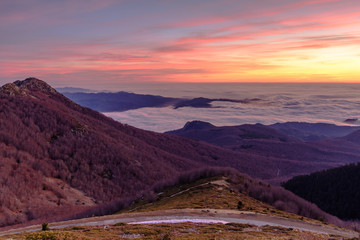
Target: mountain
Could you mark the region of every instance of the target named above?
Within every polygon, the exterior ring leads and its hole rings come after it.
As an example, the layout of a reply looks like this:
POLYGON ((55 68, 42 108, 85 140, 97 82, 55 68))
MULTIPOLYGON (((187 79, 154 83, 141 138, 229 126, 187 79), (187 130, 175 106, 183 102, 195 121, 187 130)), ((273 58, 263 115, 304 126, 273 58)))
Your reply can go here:
MULTIPOLYGON (((333 129, 333 133, 328 133, 337 135, 351 129, 354 132, 342 138, 326 138, 325 140, 317 141, 304 142, 304 139, 291 135, 285 135, 286 131, 280 132, 272 127, 259 124, 246 124, 238 126, 231 126, 217 127, 205 122, 194 121, 185 124, 184 128, 168 132, 166 133, 198 140, 223 147, 238 152, 251 154, 255 156, 271 159, 277 171, 276 176, 268 179, 267 180, 273 183, 279 183, 287 180, 288 177, 309 173, 339 166, 350 163, 358 162, 360 158, 360 147, 355 143, 360 143, 357 139, 360 139, 360 131, 356 131, 355 127, 350 129, 339 127, 339 133, 334 133, 337 126, 324 126, 333 129), (279 163, 282 163, 280 167, 279 163)), ((323 124, 318 132, 325 131, 323 124)), ((310 130, 310 124, 301 124, 307 126, 310 130)), ((312 128, 316 129, 316 124, 312 128)))
POLYGON ((356 220, 360 219, 360 188, 359 184, 360 180, 360 163, 343 166, 338 168, 330 169, 306 175, 295 177, 283 184, 284 187, 301 197, 318 205, 322 209, 343 219, 349 219, 356 220))
POLYGON ((165 97, 156 95, 140 94, 125 92, 96 92, 98 93, 91 92, 87 92, 83 89, 79 89, 78 93, 72 88, 62 88, 60 92, 73 101, 85 107, 88 107, 94 110, 102 112, 118 112, 141 108, 148 107, 172 107, 175 109, 184 107, 201 108, 211 108, 213 107, 211 103, 215 101, 228 102, 234 102, 246 104, 253 102, 260 101, 260 99, 245 99, 239 100, 222 98, 218 99, 205 98, 201 97, 190 99, 165 97))
POLYGON ((61 88, 56 88, 55 90, 59 91, 58 92, 63 94, 64 93, 82 93, 80 92, 87 93, 94 93, 99 91, 89 89, 81 88, 67 87, 63 87, 61 88))
POLYGON ((160 96, 149 95, 130 93, 126 92, 108 93, 103 92, 95 93, 73 92, 64 92, 63 94, 70 99, 75 102, 85 107, 88 107, 97 111, 103 112, 124 111, 128 110, 141 108, 146 107, 163 107, 172 105, 175 102, 179 101, 179 99, 173 98, 168 98, 160 96))
POLYGON ((262 124, 256 124, 254 125, 248 124, 237 126, 232 126, 216 127, 210 123, 199 121, 194 121, 190 122, 187 122, 183 128, 176 130, 167 132, 167 134, 171 134, 200 140, 205 141, 212 144, 230 148, 234 149, 239 147, 242 148, 246 148, 245 140, 254 139, 262 139, 278 141, 283 142, 298 142, 295 138, 290 137, 262 124))
POLYGON ((284 123, 277 123, 268 126, 273 128, 284 134, 298 139, 304 141, 314 141, 345 136, 357 130, 360 130, 360 127, 350 126, 338 126, 333 124, 321 123, 292 122, 288 122, 284 123))
POLYGON ((15 239, 122 239, 134 238, 149 239, 269 239, 330 239, 356 239, 360 234, 349 229, 357 227, 352 223, 344 222, 322 211, 315 205, 280 187, 272 186, 260 181, 238 173, 234 170, 206 169, 183 174, 164 185, 154 187, 150 198, 139 198, 128 207, 115 214, 105 216, 85 218, 71 221, 53 222, 46 226, 51 230, 39 231, 45 226, 35 225, 26 228, 20 227, 0 232, 0 237, 15 239), (348 229, 342 228, 338 226, 344 226, 348 229))
POLYGON ((343 137, 342 139, 353 143, 356 144, 360 144, 360 130, 358 131, 356 131, 349 134, 348 135, 343 137))
MULTIPOLYGON (((236 152, 197 141, 167 134, 163 134, 146 131, 122 124, 88 108, 84 108, 68 99, 43 81, 35 78, 29 78, 22 81, 17 81, 5 85, 0 88, 0 213, 0 226, 23 222, 34 219, 50 218, 67 216, 87 209, 119 199, 139 194, 157 183, 182 172, 206 166, 221 166, 232 167, 256 177, 267 179, 276 177, 277 168, 286 168, 287 162, 280 159, 263 157, 246 152, 236 152)), ((298 172, 295 166, 291 171, 298 172)))

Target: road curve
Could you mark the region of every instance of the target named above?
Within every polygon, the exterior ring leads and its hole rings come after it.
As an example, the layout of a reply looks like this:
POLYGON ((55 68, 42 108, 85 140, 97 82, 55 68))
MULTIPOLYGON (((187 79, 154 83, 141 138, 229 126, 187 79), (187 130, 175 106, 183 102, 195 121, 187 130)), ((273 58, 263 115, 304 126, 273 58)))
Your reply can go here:
MULTIPOLYGON (((128 213, 80 219, 60 222, 50 223, 49 227, 53 229, 58 228, 62 228, 74 226, 93 226, 112 225, 121 222, 135 224, 141 222, 157 221, 158 222, 179 222, 188 220, 194 222, 225 222, 232 223, 249 224, 258 226, 262 226, 266 225, 297 229, 305 231, 327 234, 332 235, 336 235, 347 238, 359 238, 359 233, 352 231, 332 226, 319 224, 310 223, 298 220, 249 212, 245 212, 233 210, 207 209, 173 209, 171 210, 163 210, 147 212, 132 213, 128 213)), ((31 232, 41 230, 41 225, 33 225, 33 226, 18 228, 5 231, 0 231, 0 236, 2 236, 26 232, 31 232)))

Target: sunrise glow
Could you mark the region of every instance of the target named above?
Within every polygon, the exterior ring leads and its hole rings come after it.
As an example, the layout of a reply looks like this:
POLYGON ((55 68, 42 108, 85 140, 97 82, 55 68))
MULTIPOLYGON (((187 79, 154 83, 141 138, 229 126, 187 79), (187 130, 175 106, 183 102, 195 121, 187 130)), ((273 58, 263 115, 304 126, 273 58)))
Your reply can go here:
POLYGON ((279 1, 273 0, 207 1, 203 0, 195 1, 134 1, 130 0, 120 1, 43 1, 39 0, 27 1, 23 4, 13 4, 18 1, 5 0, 0 2, 0 54, 0 79, 3 83, 31 76, 46 79, 57 86, 80 85, 96 86, 99 81, 108 83, 169 81, 180 82, 360 82, 360 6, 356 0, 299 0, 279 1))

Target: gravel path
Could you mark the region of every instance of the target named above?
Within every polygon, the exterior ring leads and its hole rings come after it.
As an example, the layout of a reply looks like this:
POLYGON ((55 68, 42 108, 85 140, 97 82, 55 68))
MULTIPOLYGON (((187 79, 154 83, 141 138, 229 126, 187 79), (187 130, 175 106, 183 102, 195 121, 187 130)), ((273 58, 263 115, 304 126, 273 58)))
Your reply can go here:
MULTIPOLYGON (((129 213, 96 217, 74 220, 52 223, 48 224, 51 229, 75 226, 97 226, 112 225, 121 222, 135 224, 147 224, 185 222, 187 221, 201 223, 234 223, 249 224, 259 226, 263 226, 267 225, 298 229, 304 231, 336 235, 347 238, 352 238, 359 237, 359 233, 352 231, 327 225, 310 223, 298 220, 248 212, 244 212, 233 210, 201 209, 174 209, 172 210, 164 210, 147 212, 133 213, 129 213)), ((26 232, 31 232, 41 230, 41 225, 32 226, 8 230, 6 231, 0 232, 0 236, 26 232)))

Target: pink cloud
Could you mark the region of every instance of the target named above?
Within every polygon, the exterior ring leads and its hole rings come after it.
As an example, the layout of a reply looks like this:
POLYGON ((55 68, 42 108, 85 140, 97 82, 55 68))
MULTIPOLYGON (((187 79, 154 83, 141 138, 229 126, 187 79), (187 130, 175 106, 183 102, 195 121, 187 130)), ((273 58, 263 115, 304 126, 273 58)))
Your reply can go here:
MULTIPOLYGON (((18 34, 0 44, 1 55, 0 68, 3 76, 16 76, 20 74, 65 77, 85 78, 87 72, 89 78, 107 77, 114 80, 139 79, 145 80, 188 79, 218 78, 221 74, 235 75, 240 72, 246 73, 257 70, 268 70, 281 68, 276 60, 283 59, 306 58, 306 50, 329 48, 336 46, 358 46, 360 42, 360 30, 359 6, 350 4, 354 1, 324 0, 286 1, 281 4, 275 0, 273 5, 265 4, 273 1, 258 1, 240 2, 248 6, 244 11, 236 1, 226 1, 221 3, 230 5, 220 8, 218 2, 207 5, 208 9, 213 8, 214 12, 202 12, 196 15, 185 12, 172 18, 170 12, 160 14, 155 8, 147 15, 147 11, 143 10, 125 17, 114 15, 108 19, 104 14, 100 19, 95 19, 100 12, 117 7, 122 7, 123 2, 132 5, 131 1, 92 1, 69 1, 47 2, 43 7, 41 12, 31 7, 26 12, 13 11, 0 15, 0 26, 5 27, 12 24, 19 26, 18 34), (27 22, 31 23, 24 33, 20 31, 27 22), (153 17, 160 19, 166 15, 162 21, 153 21, 153 17), (55 31, 51 31, 54 27, 60 27, 55 31)), ((8 28, 8 35, 17 28, 8 28)), ((105 11, 101 14, 114 13, 105 11)), ((200 9, 200 4, 194 6, 200 9)), ((131 9, 135 12, 139 9, 131 9)))

